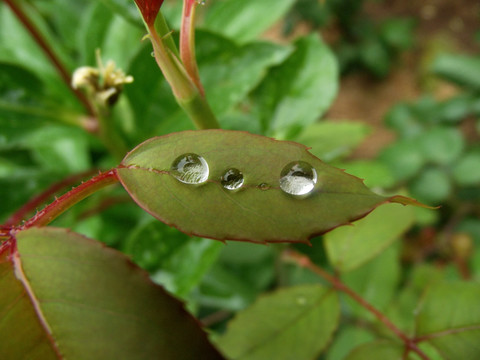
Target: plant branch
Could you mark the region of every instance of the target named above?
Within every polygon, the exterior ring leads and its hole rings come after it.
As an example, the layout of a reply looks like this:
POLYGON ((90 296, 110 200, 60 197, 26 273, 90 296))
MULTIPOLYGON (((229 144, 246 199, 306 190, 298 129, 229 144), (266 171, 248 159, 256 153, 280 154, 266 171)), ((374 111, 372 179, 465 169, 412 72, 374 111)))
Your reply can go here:
POLYGON ((85 182, 63 195, 47 206, 18 229, 26 229, 35 226, 39 227, 47 225, 65 211, 74 205, 102 188, 115 183, 118 182, 117 171, 115 169, 101 173, 98 175, 85 182))
POLYGON ((17 5, 15 0, 3 0, 10 8, 17 18, 24 26, 51 62, 59 74, 61 78, 70 90, 78 99, 84 107, 89 116, 95 117, 95 111, 90 103, 83 93, 75 89, 71 85, 71 77, 69 72, 39 31, 23 10, 17 5))
POLYGON ((313 263, 311 261, 308 257, 290 249, 285 251, 285 258, 293 260, 297 265, 306 268, 320 276, 331 284, 336 290, 343 292, 372 314, 398 337, 403 341, 407 349, 413 351, 419 355, 422 360, 429 360, 428 356, 417 346, 415 339, 412 339, 403 332, 384 315, 381 311, 377 309, 345 284, 338 278, 333 276, 313 263))
POLYGON ((50 199, 53 195, 57 193, 61 190, 68 186, 76 183, 87 176, 92 175, 96 171, 91 170, 83 173, 73 175, 66 178, 52 185, 42 193, 36 196, 23 205, 22 207, 13 214, 6 221, 4 224, 5 227, 9 227, 19 225, 22 220, 25 219, 26 215, 32 212, 38 207, 50 199))

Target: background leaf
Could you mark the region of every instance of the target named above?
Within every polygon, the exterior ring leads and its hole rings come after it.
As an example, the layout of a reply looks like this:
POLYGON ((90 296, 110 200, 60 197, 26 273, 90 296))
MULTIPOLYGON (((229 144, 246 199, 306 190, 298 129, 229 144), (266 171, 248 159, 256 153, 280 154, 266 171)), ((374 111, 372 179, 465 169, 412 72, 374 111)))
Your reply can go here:
POLYGON ((441 355, 446 359, 458 359, 473 360, 480 358, 480 345, 478 341, 480 334, 480 309, 477 302, 480 297, 480 287, 479 283, 453 282, 440 282, 428 289, 417 310, 416 325, 416 335, 425 339, 436 347, 441 355))
POLYGON ((213 359, 222 358, 208 342, 205 335, 196 322, 183 308, 182 304, 150 281, 145 273, 131 263, 125 256, 98 243, 66 230, 53 228, 33 228, 16 234, 16 245, 4 246, 0 259, 0 284, 9 290, 1 293, 0 298, 0 333, 10 335, 0 337, 0 358, 5 359, 19 359, 27 356, 44 359, 57 359, 59 354, 66 358, 89 359, 117 359, 121 358, 150 359, 160 357, 167 359, 198 359, 198 353, 213 359))
POLYGON ((216 342, 224 353, 231 359, 253 360, 276 359, 290 359, 305 360, 315 358, 326 345, 330 339, 337 326, 340 311, 337 293, 319 285, 304 285, 285 289, 262 297, 248 309, 239 313, 235 319, 230 322, 226 334, 218 338, 216 342))
POLYGON ((312 35, 299 39, 295 44, 296 49, 285 62, 271 70, 268 77, 253 94, 257 106, 256 110, 268 134, 273 134, 277 137, 283 138, 297 134, 302 128, 313 123, 323 115, 334 99, 338 88, 338 72, 337 63, 331 51, 322 41, 318 35, 312 35))
POLYGON ((338 271, 345 272, 353 270, 374 257, 384 250, 412 225, 414 220, 413 209, 406 207, 400 207, 394 204, 385 204, 380 207, 374 212, 367 217, 353 224, 353 226, 338 228, 325 235, 325 245, 329 259, 332 264, 338 271))
POLYGON ((261 1, 251 0, 225 0, 213 2, 208 10, 204 26, 213 31, 226 35, 239 43, 243 43, 254 39, 269 28, 284 15, 294 3, 294 0, 265 0, 261 1))
MULTIPOLYGON (((306 151, 305 147, 297 143, 276 141, 272 139, 243 132, 219 130, 204 130, 178 133, 152 139, 140 145, 128 154, 117 171, 123 185, 138 204, 147 211, 167 224, 175 226, 184 232, 210 238, 264 242, 292 241, 307 242, 310 237, 364 216, 374 208, 389 199, 373 193, 364 186, 361 180, 325 164, 306 151), (279 186, 280 173, 285 166, 293 161, 304 161, 313 166, 318 174, 318 181, 313 192, 306 197, 295 197, 282 191, 279 186), (172 162, 180 156, 192 152, 205 158, 209 168, 209 180, 198 186, 182 183, 170 174, 172 162), (220 179, 228 168, 238 168, 243 174, 245 183, 241 189, 232 192, 223 188, 220 183, 220 179), (260 184, 267 184, 265 189, 260 184)), ((382 244, 388 244, 388 240, 382 240, 382 244)))

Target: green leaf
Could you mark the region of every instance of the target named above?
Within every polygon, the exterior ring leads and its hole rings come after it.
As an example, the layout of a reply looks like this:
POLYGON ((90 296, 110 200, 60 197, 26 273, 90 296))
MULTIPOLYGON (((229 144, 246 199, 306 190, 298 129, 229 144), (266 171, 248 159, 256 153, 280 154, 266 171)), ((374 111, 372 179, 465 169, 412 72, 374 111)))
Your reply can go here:
POLYGON ((342 327, 338 334, 329 348, 327 356, 327 360, 344 360, 347 354, 354 348, 361 344, 365 343, 374 339, 374 335, 370 332, 362 328, 358 327, 350 327, 342 329, 342 327))
POLYGON ((480 308, 477 303, 480 296, 480 285, 476 283, 456 282, 442 282, 434 285, 428 289, 417 310, 416 325, 416 335, 429 342, 435 346, 445 359, 475 360, 480 358, 480 344, 478 340, 480 335, 480 308))
POLYGON ((325 245, 330 262, 336 267, 338 271, 345 272, 353 270, 374 257, 384 250, 391 244, 413 224, 414 216, 411 208, 397 206, 394 204, 387 204, 380 207, 367 217, 355 223, 353 226, 338 228, 325 235, 325 245))
POLYGON ((363 141, 370 132, 370 126, 359 122, 329 122, 315 123, 303 129, 294 140, 311 148, 310 152, 324 161, 328 162, 338 158, 347 156, 363 141))
MULTIPOLYGON (((151 139, 140 145, 126 156, 117 170, 120 180, 132 197, 142 208, 167 224, 175 226, 185 233, 223 240, 244 240, 258 242, 307 242, 310 237, 364 216, 379 204, 389 201, 407 203, 411 201, 401 197, 386 198, 371 192, 363 184, 361 180, 323 163, 308 152, 305 146, 290 142, 283 142, 244 132, 220 130, 204 130, 178 133, 151 139), (290 163, 300 161, 305 162, 314 167, 319 179, 308 197, 291 195, 280 189, 281 172, 286 167, 290 169, 290 163), (171 172, 172 163, 181 156, 192 153, 201 156, 207 162, 209 172, 203 180, 209 180, 197 185, 180 182, 171 172), (226 190, 219 181, 231 167, 243 172, 244 184, 238 191, 226 190)), ((203 171, 206 166, 199 166, 203 171)))
POLYGON ((436 74, 459 85, 475 90, 480 90, 480 58, 471 56, 452 54, 443 54, 436 58, 432 65, 432 71, 436 74))
POLYGON ((420 144, 424 157, 429 161, 433 162, 433 163, 442 165, 451 163, 457 159, 462 152, 465 145, 463 137, 461 132, 455 128, 437 127, 428 131, 420 137, 420 144))
POLYGON ((390 170, 397 180, 404 180, 410 178, 419 172, 424 165, 426 160, 416 139, 403 140, 398 141, 388 147, 381 153, 380 158, 390 170))
MULTIPOLYGON (((345 274, 342 276, 344 283, 364 298, 368 302, 381 311, 385 311, 388 305, 393 298, 400 279, 399 248, 398 244, 393 244, 380 255, 369 262, 358 268, 345 274)), ((366 317, 370 320, 374 319, 372 315, 357 303, 346 296, 346 301, 351 308, 354 315, 366 317)))
POLYGON ((239 43, 244 43, 254 39, 260 35, 284 16, 294 3, 294 0, 264 0, 260 1, 252 0, 226 0, 214 2, 208 10, 204 26, 213 31, 227 36, 239 43))
POLYGON ((395 179, 388 168, 387 165, 377 160, 357 160, 346 163, 334 164, 336 167, 344 168, 347 172, 364 180, 366 186, 371 187, 378 187, 387 189, 392 187, 396 184, 395 179))
POLYGON ((196 36, 197 57, 199 65, 201 79, 210 104, 214 112, 218 116, 223 114, 233 106, 241 101, 248 93, 261 82, 267 73, 268 68, 279 64, 285 60, 292 51, 292 47, 263 42, 255 42, 239 46, 232 41, 215 34, 203 31, 197 31, 196 36))
POLYGON ((104 5, 120 15, 128 21, 133 24, 139 27, 143 27, 143 23, 140 15, 133 1, 123 0, 100 0, 104 5))
POLYGON ((253 98, 257 103, 257 112, 267 132, 286 137, 292 136, 299 132, 303 127, 310 125, 323 115, 333 101, 338 89, 338 68, 336 60, 330 49, 325 45, 318 35, 311 35, 300 39, 295 43, 296 49, 288 59, 278 67, 272 69, 265 80, 253 94, 253 98))
POLYGON ((198 359, 198 353, 210 359, 222 358, 208 342, 205 334, 199 327, 197 322, 183 308, 182 304, 150 281, 147 274, 135 266, 123 255, 98 243, 66 230, 51 228, 33 228, 16 234, 16 241, 0 249, 0 284, 3 290, 0 296, 0 313, 2 317, 0 332, 5 335, 0 338, 0 359, 19 359, 23 358, 52 359, 66 358, 75 359, 151 359, 160 357, 167 359, 198 359))
POLYGON ((423 201, 430 203, 436 203, 447 200, 452 190, 452 185, 449 177, 445 170, 441 168, 428 168, 412 181, 409 188, 413 196, 417 197, 423 201))
MULTIPOLYGON (((359 346, 349 353, 345 360, 384 360, 389 359, 394 360, 401 359, 405 359, 405 349, 403 345, 395 342, 383 340, 380 340, 372 342, 366 343, 359 346)), ((408 359, 412 359, 410 356, 408 359)))
POLYGON ((218 338, 216 342, 222 351, 231 359, 253 360, 278 359, 294 359, 299 360, 315 358, 325 347, 329 341, 338 324, 340 313, 338 298, 336 292, 318 285, 305 285, 296 287, 282 289, 274 293, 263 296, 249 308, 237 314, 236 318, 229 323, 226 334, 218 338))
POLYGON ((476 185, 480 184, 480 151, 471 151, 463 156, 453 167, 453 178, 459 185, 464 186, 469 186, 476 185))

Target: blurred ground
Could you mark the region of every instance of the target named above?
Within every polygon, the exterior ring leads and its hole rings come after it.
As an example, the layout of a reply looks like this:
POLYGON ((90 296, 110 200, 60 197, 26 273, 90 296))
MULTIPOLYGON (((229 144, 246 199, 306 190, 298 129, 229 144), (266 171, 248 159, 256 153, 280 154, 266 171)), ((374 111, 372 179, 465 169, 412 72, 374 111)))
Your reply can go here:
MULTIPOLYGON (((326 116, 333 120, 359 120, 374 126, 374 132, 355 153, 354 157, 372 157, 381 149, 394 139, 394 134, 383 126, 383 116, 395 104, 401 101, 415 100, 420 94, 429 93, 439 99, 447 98, 455 93, 456 89, 448 84, 432 80, 426 71, 429 61, 436 52, 446 50, 465 53, 474 53, 480 50, 480 42, 474 40, 475 33, 480 27, 480 0, 424 0, 420 1, 387 0, 383 1, 365 1, 365 12, 371 18, 379 21, 391 17, 411 17, 416 19, 415 44, 413 50, 403 53, 390 74, 381 80, 364 73, 351 73, 342 78, 340 90, 336 100, 326 116)), ((339 34, 334 23, 320 32, 327 42, 335 41, 339 34)), ((264 35, 271 39, 279 36, 281 32, 281 25, 264 35)), ((309 29, 301 25, 296 30, 296 34, 308 32, 309 29)))

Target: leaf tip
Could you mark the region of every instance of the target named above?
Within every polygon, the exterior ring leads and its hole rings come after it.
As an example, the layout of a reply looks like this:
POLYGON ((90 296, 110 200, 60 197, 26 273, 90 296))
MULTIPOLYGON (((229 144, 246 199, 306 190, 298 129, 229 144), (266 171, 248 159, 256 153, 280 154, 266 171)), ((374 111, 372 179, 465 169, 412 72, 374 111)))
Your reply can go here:
POLYGON ((401 204, 405 206, 410 205, 423 208, 435 210, 435 209, 439 209, 441 206, 430 206, 422 203, 414 199, 404 196, 400 195, 396 195, 389 198, 388 197, 388 202, 393 203, 397 203, 401 204))

